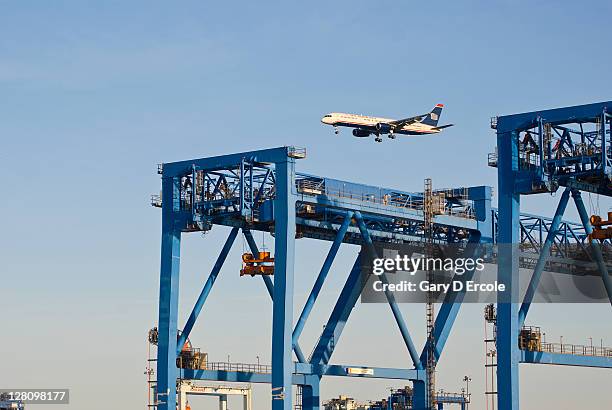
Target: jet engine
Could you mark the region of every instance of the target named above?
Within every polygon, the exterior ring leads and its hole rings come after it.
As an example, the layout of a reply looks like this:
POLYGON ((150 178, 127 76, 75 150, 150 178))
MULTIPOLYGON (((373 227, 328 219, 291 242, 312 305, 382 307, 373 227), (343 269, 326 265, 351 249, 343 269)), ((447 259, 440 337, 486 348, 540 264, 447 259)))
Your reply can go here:
POLYGON ((362 129, 353 129, 353 131, 352 132, 355 137, 359 137, 363 138, 364 137, 368 137, 371 133, 370 131, 362 129))
POLYGON ((391 130, 391 128, 389 124, 383 123, 377 123, 376 125, 376 129, 379 134, 386 134, 390 132, 391 130))

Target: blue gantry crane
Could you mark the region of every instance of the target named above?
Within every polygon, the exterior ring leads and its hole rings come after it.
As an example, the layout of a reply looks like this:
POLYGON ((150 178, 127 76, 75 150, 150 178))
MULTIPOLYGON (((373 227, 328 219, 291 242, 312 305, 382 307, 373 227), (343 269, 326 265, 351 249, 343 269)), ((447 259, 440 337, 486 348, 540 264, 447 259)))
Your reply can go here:
MULTIPOLYGON (((390 297, 389 304, 409 354, 406 367, 393 369, 358 365, 331 364, 330 360, 351 312, 361 292, 360 261, 357 257, 324 329, 310 356, 306 357, 299 343, 300 336, 341 244, 371 245, 375 242, 411 242, 423 240, 423 194, 377 187, 295 172, 295 162, 305 156, 305 151, 292 146, 163 164, 159 169, 162 176, 162 196, 153 200, 153 204, 162 207, 162 245, 159 305, 156 405, 161 410, 174 409, 177 377, 184 379, 272 383, 273 409, 290 409, 292 384, 300 387, 302 409, 319 409, 319 382, 324 375, 411 380, 414 384, 416 405, 425 408, 426 392, 424 365, 427 357, 425 348, 418 352, 396 302, 390 297), (272 365, 270 370, 260 365, 236 366, 207 362, 205 366, 178 369, 177 364, 189 336, 239 231, 245 236, 253 255, 260 255, 251 231, 271 232, 274 236, 274 280, 268 275, 261 275, 273 303, 272 365), (181 235, 188 232, 210 230, 215 224, 231 227, 229 235, 184 327, 178 328, 178 288, 181 235), (296 238, 309 238, 333 242, 316 279, 311 292, 294 327, 293 320, 293 295, 294 245, 296 238)), ((433 240, 444 242, 492 242, 493 216, 491 208, 491 188, 484 186, 444 190, 444 210, 434 217, 433 240)), ((448 302, 442 306, 436 320, 435 355, 440 356, 460 305, 448 302)))
MULTIPOLYGON (((157 376, 154 406, 161 410, 175 409, 177 378, 272 384, 272 410, 290 410, 292 405, 292 386, 298 386, 300 405, 303 410, 319 409, 319 387, 323 376, 382 378, 412 381, 412 405, 414 409, 429 409, 426 370, 430 351, 439 361, 462 302, 462 294, 449 294, 436 315, 432 336, 421 350, 417 349, 393 295, 387 295, 389 307, 407 349, 406 365, 398 368, 382 368, 361 364, 332 364, 331 358, 364 284, 360 279, 360 260, 357 256, 324 328, 309 357, 304 354, 299 340, 341 244, 362 245, 371 250, 375 242, 424 243, 426 234, 424 225, 425 195, 421 192, 410 192, 372 186, 296 172, 296 162, 305 157, 305 150, 292 147, 274 148, 163 164, 157 169, 162 177, 162 193, 152 203, 162 208, 162 237, 158 328, 155 334, 157 348, 157 376), (190 334, 238 234, 244 235, 252 255, 244 259, 256 264, 260 255, 252 231, 268 232, 275 237, 273 261, 274 281, 269 274, 260 274, 272 301, 272 366, 240 364, 194 359, 185 348, 190 334), (230 232, 184 326, 179 328, 178 306, 180 244, 183 233, 209 231, 216 225, 230 227, 230 232), (298 318, 294 325, 293 281, 295 258, 295 240, 300 238, 329 241, 331 246, 298 318)), ((564 250, 568 244, 585 245, 590 226, 562 221, 560 215, 550 218, 516 212, 512 217, 515 224, 508 226, 508 184, 506 180, 499 210, 491 208, 491 187, 479 186, 433 191, 442 204, 431 221, 431 240, 438 243, 477 244, 507 243, 512 238, 523 245, 516 264, 570 273, 577 269, 564 250), (548 260, 539 256, 548 253, 548 260)), ((512 333, 514 347, 507 340, 511 331, 519 329, 518 319, 508 331, 508 312, 518 312, 514 303, 500 309, 499 332, 500 374, 515 369, 500 357, 509 352, 518 356, 517 332, 512 333)), ((501 174, 509 162, 506 147, 501 143, 496 161, 501 174)), ((551 168, 539 178, 552 188, 554 180, 567 185, 568 178, 546 179, 551 168)), ((542 361, 551 359, 523 351, 524 360, 542 361)), ((511 264, 501 269, 500 274, 517 267, 514 259, 502 254, 511 264)), ((500 116, 498 132, 508 123, 500 116)), ((499 142, 505 141, 502 133, 499 142)))
MULTIPOLYGON (((515 410, 519 408, 519 362, 612 368, 612 357, 608 354, 578 354, 521 349, 518 340, 542 274, 553 250, 558 249, 559 239, 587 244, 590 256, 597 266, 609 299, 612 304, 612 279, 608 273, 609 258, 604 259, 601 245, 608 246, 610 241, 597 243, 586 240, 592 229, 582 195, 582 191, 612 197, 612 153, 610 136, 612 101, 495 117, 491 124, 497 134, 497 150, 489 159, 489 165, 497 167, 499 191, 496 238, 500 244, 520 244, 525 236, 524 218, 520 212, 521 195, 562 192, 555 213, 544 235, 540 233, 537 258, 527 291, 521 304, 509 299, 498 304, 496 316, 497 338, 497 384, 498 406, 499 410, 515 410), (561 221, 571 196, 581 219, 581 226, 572 225, 574 240, 567 236, 568 225, 561 221)), ((512 287, 518 286, 518 271, 520 264, 520 249, 516 246, 501 246, 499 253, 498 276, 512 287)))

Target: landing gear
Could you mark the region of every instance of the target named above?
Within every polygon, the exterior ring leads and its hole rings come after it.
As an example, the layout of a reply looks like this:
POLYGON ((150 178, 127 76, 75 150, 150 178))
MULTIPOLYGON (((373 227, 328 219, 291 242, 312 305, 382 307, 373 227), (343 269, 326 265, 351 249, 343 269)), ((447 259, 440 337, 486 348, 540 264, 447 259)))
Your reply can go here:
POLYGON ((394 139, 396 138, 395 134, 391 132, 391 133, 388 134, 388 138, 390 139, 394 139))
POLYGON ((338 127, 334 126, 334 132, 337 136, 339 134, 339 130, 338 127))
POLYGON ((375 141, 380 143, 381 141, 382 143, 382 137, 381 139, 378 135, 375 139, 375 141))

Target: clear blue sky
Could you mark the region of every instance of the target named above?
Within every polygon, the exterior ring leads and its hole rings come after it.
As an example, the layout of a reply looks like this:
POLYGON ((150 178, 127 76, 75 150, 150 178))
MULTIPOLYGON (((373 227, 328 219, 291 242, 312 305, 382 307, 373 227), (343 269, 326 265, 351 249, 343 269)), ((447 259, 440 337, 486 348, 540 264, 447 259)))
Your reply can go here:
MULTIPOLYGON (((496 172, 486 166, 486 154, 494 149, 494 135, 487 124, 493 115, 612 99, 609 71, 612 61, 609 45, 611 3, 606 1, 481 1, 408 3, 399 1, 271 2, 161 2, 157 1, 31 2, 0 1, 0 180, 3 191, 0 245, 2 290, 0 317, 4 325, 0 347, 0 387, 70 387, 75 409, 144 408, 145 335, 157 318, 160 213, 148 205, 149 195, 159 189, 156 163, 282 145, 306 146, 309 158, 299 163, 301 171, 409 190, 419 190, 425 177, 432 177, 435 186, 496 185, 496 172), (341 111, 400 117, 424 112, 440 101, 446 105, 441 121, 458 125, 433 138, 400 139, 382 144, 352 138, 346 130, 339 137, 318 122, 324 112, 341 111)), ((263 361, 269 358, 270 305, 261 283, 238 278, 240 244, 236 245, 209 302, 218 315, 206 312, 192 339, 215 358, 252 362, 258 353, 263 361)), ((610 408, 612 403, 602 395, 612 380, 610 372, 581 369, 521 368, 523 409, 582 407, 589 399, 591 408, 610 408)), ((357 307, 345 334, 347 345, 338 351, 336 360, 400 366, 408 359, 385 307, 357 307)), ((481 306, 470 306, 463 312, 440 368, 439 383, 447 390, 458 390, 463 374, 472 375, 476 404, 483 405, 483 326, 481 306)), ((560 316, 557 308, 542 306, 532 311, 534 323, 569 342, 587 343, 587 337, 612 339, 608 306, 571 306, 560 316)), ((182 314, 186 316, 226 232, 218 227, 205 238, 193 234, 184 244, 182 314)), ((313 342, 344 277, 355 249, 346 247, 302 340, 305 347, 313 342)), ((299 241, 300 274, 295 289, 300 307, 328 244, 299 241)), ((347 393, 366 400, 382 397, 390 383, 331 381, 324 386, 323 397, 347 393)), ((524 211, 552 214, 556 201, 544 195, 525 201, 524 211)), ((413 326, 424 328, 421 307, 403 307, 413 326)), ((258 389, 256 402, 265 409, 269 391, 258 389)), ((600 207, 604 212, 612 203, 602 198, 600 207)))

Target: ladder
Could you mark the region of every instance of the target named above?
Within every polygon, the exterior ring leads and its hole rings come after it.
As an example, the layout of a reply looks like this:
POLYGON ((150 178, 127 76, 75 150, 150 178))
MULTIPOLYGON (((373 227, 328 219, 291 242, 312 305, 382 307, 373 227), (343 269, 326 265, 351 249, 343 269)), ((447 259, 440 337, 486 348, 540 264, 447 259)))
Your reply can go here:
POLYGON ((294 410, 302 410, 302 400, 303 396, 302 389, 302 385, 296 385, 295 402, 294 406, 294 410))
POLYGON ((485 316, 485 388, 486 410, 495 410, 497 399, 496 381, 497 367, 496 331, 496 312, 495 305, 489 304, 485 306, 484 318, 485 316))
MULTIPOLYGON (((434 332, 435 314, 434 293, 431 289, 427 294, 426 313, 427 335, 427 347, 428 351, 427 355, 426 374, 428 385, 427 400, 426 404, 428 408, 433 409, 435 405, 435 368, 436 364, 434 351, 435 347, 434 332)), ((433 218, 435 213, 432 180, 427 177, 424 182, 424 198, 423 196, 424 225, 423 229, 426 242, 425 247, 425 257, 433 257, 433 218)), ((433 270, 429 269, 427 273, 427 279, 430 284, 434 283, 435 279, 433 270)))

